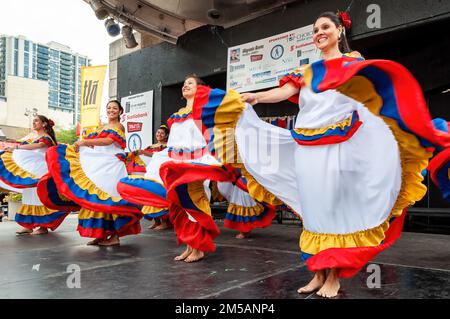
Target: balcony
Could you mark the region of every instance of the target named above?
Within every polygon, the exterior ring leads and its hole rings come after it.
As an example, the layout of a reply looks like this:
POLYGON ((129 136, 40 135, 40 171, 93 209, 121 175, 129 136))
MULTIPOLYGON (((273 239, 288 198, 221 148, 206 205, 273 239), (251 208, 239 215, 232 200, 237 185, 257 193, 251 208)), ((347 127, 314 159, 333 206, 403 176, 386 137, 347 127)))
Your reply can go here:
POLYGON ((65 85, 69 85, 72 84, 71 78, 70 77, 66 77, 62 76, 60 78, 60 83, 65 85))
POLYGON ((72 62, 71 61, 67 61, 62 59, 60 59, 60 62, 62 67, 67 66, 71 67, 72 66, 72 62))
POLYGON ((72 71, 67 69, 61 68, 60 70, 60 74, 65 76, 69 76, 72 77, 73 73, 72 75, 72 71))
POLYGON ((40 55, 44 55, 48 57, 49 55, 49 51, 47 50, 45 50, 38 48, 37 52, 39 56, 40 55))
POLYGON ((48 70, 44 69, 42 69, 38 68, 37 73, 39 74, 43 74, 47 76, 49 75, 49 74, 48 70))
POLYGON ((37 61, 37 65, 40 66, 44 66, 42 67, 48 68, 48 60, 42 59, 43 58, 38 58, 37 61))
POLYGON ((61 60, 72 62, 72 56, 63 54, 62 52, 60 55, 61 60))

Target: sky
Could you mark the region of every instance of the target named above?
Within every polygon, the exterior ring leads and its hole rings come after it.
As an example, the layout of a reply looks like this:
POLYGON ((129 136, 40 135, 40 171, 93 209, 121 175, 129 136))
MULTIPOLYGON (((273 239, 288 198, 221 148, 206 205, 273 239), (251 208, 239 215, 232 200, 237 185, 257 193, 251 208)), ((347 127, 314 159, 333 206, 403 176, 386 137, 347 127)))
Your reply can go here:
MULTIPOLYGON (((114 37, 109 36, 106 31, 103 20, 98 20, 95 15, 89 4, 82 0, 0 0, 0 34, 4 34, 13 36, 22 35, 26 37, 30 40, 46 44, 51 41, 55 41, 70 47, 74 51, 80 54, 88 56, 91 60, 91 65, 109 65, 109 44, 114 41, 120 38, 120 36, 114 37)), ((105 79, 105 84, 103 90, 102 105, 106 105, 109 96, 108 91, 109 88, 108 81, 109 76, 107 72, 105 79)))

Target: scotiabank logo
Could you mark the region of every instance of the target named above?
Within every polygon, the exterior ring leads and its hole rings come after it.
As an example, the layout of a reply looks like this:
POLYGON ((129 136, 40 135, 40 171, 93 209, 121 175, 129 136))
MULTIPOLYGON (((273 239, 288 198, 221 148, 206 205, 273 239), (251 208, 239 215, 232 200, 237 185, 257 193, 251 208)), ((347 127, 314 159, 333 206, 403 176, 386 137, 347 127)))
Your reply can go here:
POLYGON ((251 62, 259 61, 262 60, 263 56, 262 54, 257 54, 259 55, 251 55, 251 62))
POLYGON ((142 129, 143 123, 137 122, 128 122, 127 125, 127 130, 129 133, 136 132, 140 132, 142 129))

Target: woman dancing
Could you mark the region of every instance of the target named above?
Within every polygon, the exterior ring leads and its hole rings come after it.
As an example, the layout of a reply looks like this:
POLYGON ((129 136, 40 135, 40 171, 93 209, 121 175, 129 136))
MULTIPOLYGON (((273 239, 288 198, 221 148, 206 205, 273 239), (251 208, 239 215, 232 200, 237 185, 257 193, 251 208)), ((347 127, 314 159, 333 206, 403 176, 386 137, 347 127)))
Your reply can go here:
MULTIPOLYGON (((131 152, 131 160, 127 165, 128 175, 141 175, 145 176, 148 167, 149 170, 154 170, 155 165, 150 166, 154 154, 162 151, 167 148, 167 143, 170 132, 166 125, 161 125, 156 132, 155 136, 157 143, 154 144, 142 150, 131 152)), ((171 227, 170 221, 169 220, 168 207, 164 207, 144 206, 142 209, 144 216, 147 220, 154 220, 154 223, 147 228, 159 231, 167 229, 171 227)), ((154 175, 154 173, 147 175, 148 178, 154 175)), ((157 165, 157 169, 159 170, 159 165, 157 165)))
MULTIPOLYGON (((45 207, 38 197, 37 190, 37 185, 39 181, 48 171, 45 155, 48 148, 57 144, 54 129, 53 131, 54 122, 43 115, 37 115, 33 121, 33 128, 37 133, 38 136, 32 140, 22 142, 22 144, 7 148, 2 153, 0 157, 0 177, 3 186, 13 191, 18 191, 23 194, 21 207, 15 216, 16 222, 23 228, 15 233, 19 235, 29 234, 36 235, 47 234, 50 228, 53 232, 60 225, 68 213, 62 210, 52 210, 45 207)), ((51 196, 51 194, 46 194, 46 196, 51 196)))
POLYGON ((44 184, 38 186, 47 189, 52 181, 60 193, 80 206, 78 230, 81 236, 85 237, 94 238, 88 245, 112 246, 120 244, 120 237, 133 234, 138 234, 140 230, 140 220, 142 216, 138 206, 130 203, 121 198, 117 191, 117 184, 120 179, 127 176, 126 168, 118 154, 123 152, 126 143, 123 126, 118 122, 123 109, 119 101, 114 100, 107 103, 107 110, 108 124, 89 136, 84 140, 75 142, 73 146, 67 145, 59 145, 48 150, 47 157, 51 178, 44 184))
MULTIPOLYGON (((406 209, 422 198, 426 192, 421 173, 432 154, 430 146, 446 148, 450 147, 450 134, 435 130, 418 83, 404 67, 395 62, 383 60, 363 60, 358 53, 349 51, 341 22, 335 13, 328 12, 319 16, 314 23, 314 43, 321 50, 323 59, 289 74, 280 81, 280 87, 264 92, 239 94, 233 91, 227 92, 201 87, 197 90, 195 101, 203 100, 209 110, 225 99, 235 113, 229 111, 228 126, 236 127, 235 140, 244 166, 257 182, 292 208, 303 221, 304 228, 300 238, 301 255, 308 267, 315 275, 309 284, 299 289, 298 293, 310 293, 316 290, 318 295, 325 297, 336 297, 340 287, 339 279, 353 276, 370 260, 393 243, 400 236, 406 209), (250 104, 279 102, 288 99, 299 104, 300 111, 294 130, 287 130, 273 126, 259 119, 250 104)), ((217 123, 211 123, 211 128, 216 131, 217 123)), ((443 162, 435 165, 445 167, 443 162)), ((249 189, 251 196, 255 190, 249 189)))
MULTIPOLYGON (((234 209, 228 211, 225 227, 247 232, 256 227, 266 227, 270 225, 275 214, 274 207, 268 204, 262 204, 255 201, 243 190, 246 186, 239 182, 241 175, 237 168, 230 165, 223 165, 216 157, 222 150, 215 152, 214 147, 214 141, 202 118, 202 110, 203 104, 194 105, 194 98, 198 85, 204 84, 202 80, 194 75, 187 75, 181 92, 186 100, 186 106, 182 108, 171 116, 168 121, 171 132, 169 137, 167 149, 154 155, 151 163, 152 169, 147 169, 146 178, 129 178, 122 180, 118 187, 119 193, 129 201, 149 206, 164 207, 169 206, 171 223, 173 223, 179 244, 186 243, 187 247, 183 253, 174 259, 178 261, 193 262, 201 260, 206 252, 215 251, 213 240, 220 232, 211 215, 209 180, 235 184, 228 187, 219 187, 224 190, 231 201, 230 205, 234 209)), ((216 116, 216 121, 221 121, 220 117, 225 115, 227 111, 222 109, 222 116, 216 116)), ((262 200, 265 194, 261 193, 262 200)))

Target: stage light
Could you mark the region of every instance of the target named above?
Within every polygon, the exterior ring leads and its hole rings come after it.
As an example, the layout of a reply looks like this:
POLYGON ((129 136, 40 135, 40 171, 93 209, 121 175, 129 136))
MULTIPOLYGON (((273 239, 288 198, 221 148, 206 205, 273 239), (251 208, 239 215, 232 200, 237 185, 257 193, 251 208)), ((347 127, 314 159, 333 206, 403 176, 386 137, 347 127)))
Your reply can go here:
POLYGON ((105 21, 105 26, 109 35, 114 37, 120 34, 120 26, 111 18, 110 18, 105 21))
POLYGON ((214 20, 216 20, 220 18, 221 16, 221 14, 219 10, 215 9, 210 9, 207 13, 208 17, 214 20))
POLYGON ((126 48, 133 48, 137 46, 138 44, 135 38, 133 33, 133 29, 129 26, 123 26, 122 29, 122 33, 123 39, 125 43, 126 48))
POLYGON ((90 5, 91 7, 94 11, 96 16, 99 20, 103 20, 109 16, 109 13, 106 7, 102 5, 102 3, 98 0, 90 0, 90 5))

